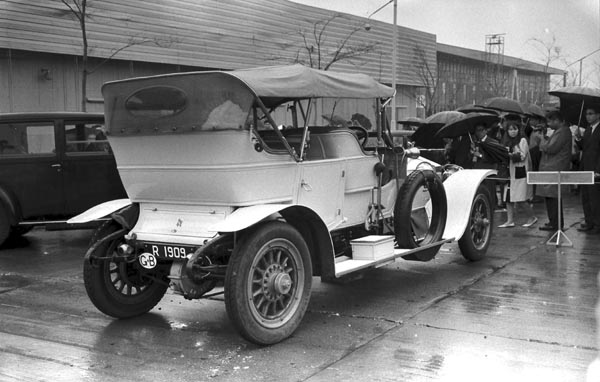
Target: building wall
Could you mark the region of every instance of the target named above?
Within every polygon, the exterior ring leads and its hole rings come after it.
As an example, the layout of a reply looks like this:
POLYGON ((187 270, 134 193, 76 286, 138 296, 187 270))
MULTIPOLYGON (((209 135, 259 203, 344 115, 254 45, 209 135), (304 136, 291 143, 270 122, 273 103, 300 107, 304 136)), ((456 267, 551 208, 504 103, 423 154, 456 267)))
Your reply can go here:
MULTIPOLYGON (((159 0, 153 1, 133 0, 88 1, 88 15, 87 28, 91 56, 102 58, 109 56, 128 44, 136 43, 117 53, 117 59, 212 68, 231 69, 290 63, 298 59, 307 61, 303 35, 316 54, 320 47, 313 37, 314 28, 328 23, 320 48, 323 56, 330 56, 340 42, 348 37, 348 44, 354 46, 370 44, 375 48, 364 55, 332 65, 333 70, 365 73, 385 83, 391 83, 391 61, 393 27, 387 23, 281 0, 159 0), (370 29, 363 28, 368 20, 370 29)), ((78 24, 61 0, 2 0, 0 4, 0 25, 3 30, 0 34, 0 48, 7 48, 72 55, 81 55, 81 32, 78 24)), ((418 85, 414 75, 414 69, 418 62, 411 51, 417 44, 425 50, 427 59, 435 65, 436 37, 432 34, 398 26, 398 42, 397 83, 405 85, 418 85)))
MULTIPOLYGON (((303 39, 304 34, 314 55, 320 51, 327 61, 340 43, 349 37, 347 46, 371 45, 372 49, 365 54, 335 63, 330 70, 365 73, 384 83, 391 84, 391 74, 393 26, 386 23, 299 4, 284 0, 160 0, 150 2, 139 0, 103 0, 88 2, 87 34, 89 45, 89 56, 99 62, 105 58, 115 56, 88 78, 88 110, 99 110, 102 106, 94 102, 100 97, 100 86, 105 81, 134 76, 170 72, 192 68, 196 70, 211 69, 233 69, 271 65, 289 64, 298 61, 309 63, 303 39), (326 23, 324 39, 319 45, 312 37, 314 28, 326 23), (368 31, 364 27, 367 21, 371 25, 368 31)), ((81 97, 79 73, 81 66, 82 40, 79 25, 61 0, 0 0, 0 84, 7 84, 9 92, 0 93, 0 111, 47 110, 79 110, 81 97), (49 67, 52 79, 45 79, 39 70, 49 67)), ((436 35, 397 26, 398 35, 396 76, 399 92, 397 102, 399 115, 410 114, 415 101, 405 99, 421 84, 415 74, 421 61, 413 54, 416 45, 425 51, 425 59, 434 68, 436 61, 436 35)))
POLYGON ((438 52, 438 85, 437 96, 435 101, 434 112, 445 110, 452 110, 465 105, 481 103, 486 98, 501 96, 512 98, 522 102, 540 104, 546 102, 549 97, 547 93, 549 89, 549 75, 543 72, 537 72, 518 68, 502 67, 487 67, 484 61, 451 55, 438 52))
MULTIPOLYGON (((79 111, 81 102, 81 58, 77 56, 26 51, 10 49, 0 49, 0 86, 3 90, 0 94, 0 112, 35 111, 79 111)), ((87 87, 88 111, 103 111, 101 87, 104 82, 125 78, 204 69, 178 65, 116 60, 104 61, 92 58, 89 63, 91 68, 98 66, 94 72, 88 75, 87 87)))

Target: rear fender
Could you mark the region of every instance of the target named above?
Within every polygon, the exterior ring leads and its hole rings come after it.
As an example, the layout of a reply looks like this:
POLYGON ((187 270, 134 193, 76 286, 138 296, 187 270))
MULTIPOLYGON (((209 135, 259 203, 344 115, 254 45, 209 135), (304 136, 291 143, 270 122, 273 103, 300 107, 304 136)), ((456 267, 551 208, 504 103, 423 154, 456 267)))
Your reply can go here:
POLYGON ((90 222, 107 216, 127 206, 132 204, 129 199, 119 199, 110 201, 97 205, 78 215, 72 218, 67 221, 68 224, 78 224, 90 222))
POLYGON ((446 193, 448 210, 447 211, 447 217, 445 229, 443 236, 444 239, 458 239, 462 237, 468 225, 473 200, 480 184, 488 177, 496 174, 496 170, 461 170, 453 174, 443 182, 446 193))
POLYGON ((224 220, 212 226, 211 230, 222 233, 242 231, 255 225, 262 221, 283 218, 289 224, 295 227, 303 237, 309 249, 313 266, 313 275, 320 276, 325 279, 333 279, 335 276, 333 244, 327 227, 317 213, 305 206, 284 204, 269 204, 238 208, 224 220))

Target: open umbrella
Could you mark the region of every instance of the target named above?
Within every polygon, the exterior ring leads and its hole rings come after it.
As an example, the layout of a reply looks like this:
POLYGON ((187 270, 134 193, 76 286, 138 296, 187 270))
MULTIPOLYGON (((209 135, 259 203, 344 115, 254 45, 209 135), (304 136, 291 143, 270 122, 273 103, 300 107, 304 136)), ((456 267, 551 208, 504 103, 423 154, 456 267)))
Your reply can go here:
POLYGON ((570 87, 564 87, 548 92, 549 95, 557 96, 560 100, 560 110, 564 115, 568 122, 581 126, 583 111, 587 105, 600 105, 600 89, 590 87, 572 86, 570 87))
POLYGON ((416 146, 423 148, 444 148, 444 143, 441 137, 437 137, 436 134, 445 124, 456 121, 465 117, 465 114, 457 111, 443 111, 434 114, 426 118, 421 126, 414 133, 411 138, 415 143, 416 146))
POLYGON ((451 122, 455 121, 464 117, 464 113, 457 111, 442 111, 429 116, 424 121, 425 124, 431 124, 435 123, 444 125, 451 122))
POLYGON ((468 104, 463 106, 456 109, 456 111, 458 111, 466 114, 467 113, 477 112, 481 113, 496 114, 496 116, 499 112, 497 110, 485 108, 483 107, 471 104, 468 104))
POLYGON ((527 112, 526 114, 529 116, 540 119, 545 119, 545 113, 543 109, 539 106, 534 104, 528 103, 530 104, 525 104, 523 105, 527 112))
POLYGON ((498 115, 475 112, 465 114, 463 118, 456 120, 445 125, 436 132, 436 137, 441 138, 449 138, 464 135, 475 132, 475 126, 482 124, 488 128, 493 124, 499 122, 500 119, 498 115))
POLYGON ((527 112, 523 107, 521 103, 515 100, 505 97, 493 97, 485 100, 477 106, 509 113, 526 114, 527 112))
POLYGON ((424 123, 424 119, 416 117, 408 117, 397 121, 398 124, 400 124, 408 126, 416 126, 416 127, 420 126, 424 123))
POLYGON ((440 123, 425 123, 418 127, 416 131, 412 134, 411 139, 417 147, 429 149, 434 148, 444 148, 444 143, 441 138, 436 136, 436 133, 445 125, 440 123))

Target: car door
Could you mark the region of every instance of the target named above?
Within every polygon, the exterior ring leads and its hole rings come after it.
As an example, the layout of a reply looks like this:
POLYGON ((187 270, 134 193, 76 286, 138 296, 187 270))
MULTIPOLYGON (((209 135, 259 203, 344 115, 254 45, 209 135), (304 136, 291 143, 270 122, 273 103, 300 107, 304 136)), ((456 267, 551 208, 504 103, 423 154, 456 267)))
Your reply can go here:
POLYGON ((309 207, 316 212, 330 229, 338 225, 342 222, 343 218, 342 210, 343 206, 343 196, 345 177, 345 161, 341 160, 323 160, 314 162, 308 161, 300 163, 301 171, 298 192, 298 203, 309 207))
POLYGON ((40 217, 48 218, 62 214, 64 204, 62 174, 59 155, 56 146, 56 127, 53 119, 28 121, 24 119, 0 122, 0 188, 12 198, 24 220, 40 217))
POLYGON ((127 197, 117 170, 116 163, 105 134, 102 121, 94 120, 65 120, 61 125, 61 138, 64 148, 61 162, 64 186, 65 200, 65 214, 70 215, 77 214, 106 201, 127 197))

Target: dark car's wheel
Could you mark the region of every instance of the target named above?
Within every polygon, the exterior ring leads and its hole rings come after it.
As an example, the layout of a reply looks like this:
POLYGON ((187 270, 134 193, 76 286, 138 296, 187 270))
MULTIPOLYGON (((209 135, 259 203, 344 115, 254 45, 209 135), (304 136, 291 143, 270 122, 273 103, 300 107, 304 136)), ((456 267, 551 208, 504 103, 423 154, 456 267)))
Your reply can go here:
MULTIPOLYGON (((104 242, 84 259, 84 282, 87 293, 93 304, 103 313, 118 318, 126 318, 136 316, 148 312, 159 302, 165 293, 168 286, 168 281, 166 277, 168 270, 168 266, 159 264, 156 268, 149 270, 142 267, 138 261, 129 262, 125 261, 117 261, 105 258, 114 256, 117 247, 125 241, 122 236, 104 242)), ((94 236, 96 242, 118 231, 120 227, 114 222, 108 222, 98 229, 94 236)))
POLYGON ((242 336, 252 342, 262 345, 274 344, 290 336, 298 326, 308 306, 312 281, 312 265, 307 245, 297 230, 288 224, 281 222, 269 222, 246 234, 237 244, 230 259, 225 281, 225 301, 228 315, 242 336))
POLYGON ((473 261, 481 260, 485 255, 490 244, 492 234, 493 222, 493 210, 491 202, 491 196, 487 187, 480 185, 473 200, 469 218, 469 222, 467 228, 458 242, 462 255, 467 259, 473 261))
POLYGON ((0 246, 7 240, 10 235, 11 231, 10 215, 6 207, 0 202, 0 246))
POLYGON ((402 248, 414 248, 432 243, 440 240, 444 232, 447 214, 447 203, 445 191, 442 181, 433 171, 414 171, 409 175, 400 188, 394 209, 394 230, 398 246, 402 248), (427 212, 425 206, 429 199, 431 203, 431 217, 427 212))

